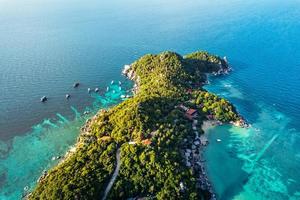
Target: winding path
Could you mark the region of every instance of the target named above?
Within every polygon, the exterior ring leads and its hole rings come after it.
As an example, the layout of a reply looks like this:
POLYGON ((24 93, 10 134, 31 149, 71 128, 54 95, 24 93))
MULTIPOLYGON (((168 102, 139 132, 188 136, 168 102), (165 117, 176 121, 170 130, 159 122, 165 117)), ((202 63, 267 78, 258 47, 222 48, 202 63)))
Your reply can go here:
POLYGON ((121 148, 117 149, 116 155, 117 163, 115 170, 106 188, 104 194, 102 198, 102 200, 104 200, 108 197, 107 196, 113 185, 117 176, 118 176, 121 163, 120 162, 120 149, 121 148))

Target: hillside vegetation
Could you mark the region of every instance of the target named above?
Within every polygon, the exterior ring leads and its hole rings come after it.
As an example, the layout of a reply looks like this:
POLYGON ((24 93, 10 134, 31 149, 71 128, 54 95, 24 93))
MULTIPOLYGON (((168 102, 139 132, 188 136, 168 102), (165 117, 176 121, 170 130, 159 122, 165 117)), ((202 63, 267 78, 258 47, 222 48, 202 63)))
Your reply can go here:
POLYGON ((222 59, 204 52, 196 52, 183 57, 176 53, 170 52, 164 52, 156 55, 149 54, 132 63, 130 69, 127 73, 136 84, 134 96, 115 106, 105 111, 100 111, 91 121, 81 135, 76 146, 76 152, 67 157, 65 161, 49 171, 47 176, 43 178, 29 197, 29 199, 100 199, 116 165, 115 153, 119 147, 121 151, 121 166, 119 174, 108 196, 109 199, 124 199, 134 197, 149 197, 156 199, 209 199, 209 194, 197 187, 196 175, 192 168, 185 165, 181 150, 188 145, 183 139, 194 137, 191 122, 185 115, 185 111, 177 106, 182 105, 197 110, 198 114, 196 118, 199 122, 197 128, 201 133, 201 123, 209 115, 213 118, 222 122, 237 121, 239 117, 234 108, 228 101, 206 91, 201 87, 206 80, 206 73, 216 72, 228 68, 227 63, 222 59))

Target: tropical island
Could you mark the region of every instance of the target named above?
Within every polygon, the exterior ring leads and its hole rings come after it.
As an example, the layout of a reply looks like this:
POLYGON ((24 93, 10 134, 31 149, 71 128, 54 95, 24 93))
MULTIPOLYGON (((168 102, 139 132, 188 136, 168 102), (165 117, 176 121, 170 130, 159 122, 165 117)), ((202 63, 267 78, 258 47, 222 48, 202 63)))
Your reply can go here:
POLYGON ((89 119, 83 128, 75 147, 69 151, 58 165, 41 176, 36 187, 26 198, 31 199, 127 199, 131 198, 136 199, 142 198, 157 199, 216 199, 209 182, 206 177, 201 156, 202 147, 207 144, 207 140, 203 135, 202 124, 208 120, 218 123, 230 123, 238 125, 245 125, 244 121, 230 102, 207 91, 202 87, 207 81, 207 74, 223 75, 227 73, 230 69, 226 60, 202 51, 183 56, 173 52, 165 52, 155 55, 149 54, 142 57, 130 65, 125 66, 123 73, 135 83, 132 96, 116 106, 106 110, 100 110, 93 118, 89 119))

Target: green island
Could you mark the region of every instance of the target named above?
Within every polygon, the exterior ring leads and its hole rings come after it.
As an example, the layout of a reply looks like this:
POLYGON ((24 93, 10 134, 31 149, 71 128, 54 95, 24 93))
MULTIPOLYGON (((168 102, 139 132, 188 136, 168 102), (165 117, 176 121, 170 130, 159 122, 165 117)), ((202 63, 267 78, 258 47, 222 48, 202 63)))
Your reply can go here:
POLYGON ((130 79, 134 81, 133 96, 112 108, 105 110, 100 110, 93 118, 89 119, 83 128, 75 147, 67 153, 63 161, 55 167, 42 175, 36 187, 26 198, 31 199, 113 199, 143 198, 148 199, 215 199, 213 191, 205 175, 200 155, 203 147, 208 142, 203 136, 202 123, 208 120, 212 120, 218 123, 231 123, 243 126, 244 122, 239 115, 233 105, 226 100, 206 91, 202 86, 207 82, 207 73, 220 74, 228 73, 229 67, 225 59, 201 51, 184 56, 171 52, 165 52, 155 55, 149 54, 142 57, 130 65, 125 66, 123 73, 130 79))

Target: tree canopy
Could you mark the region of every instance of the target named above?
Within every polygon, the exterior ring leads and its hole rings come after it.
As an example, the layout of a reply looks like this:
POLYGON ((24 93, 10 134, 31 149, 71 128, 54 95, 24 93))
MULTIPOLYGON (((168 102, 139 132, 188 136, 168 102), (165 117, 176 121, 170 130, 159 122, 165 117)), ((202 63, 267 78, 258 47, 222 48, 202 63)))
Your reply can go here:
POLYGON ((192 170, 185 165, 180 150, 186 145, 183 139, 194 135, 190 121, 186 118, 185 112, 177 106, 183 104, 190 108, 196 109, 199 114, 197 119, 201 122, 209 115, 213 115, 215 119, 224 122, 234 121, 240 119, 233 105, 226 100, 204 90, 201 86, 206 80, 206 74, 228 67, 224 60, 216 56, 211 55, 206 52, 198 52, 190 54, 184 57, 174 52, 164 52, 156 55, 148 54, 131 64, 132 79, 137 85, 136 95, 105 111, 101 111, 89 124, 89 131, 81 133, 76 146, 76 152, 69 156, 60 164, 49 171, 47 176, 40 182, 29 197, 29 199, 98 199, 103 193, 116 165, 115 153, 119 147, 121 151, 121 166, 119 174, 108 197, 110 199, 124 199, 132 197, 147 197, 157 199, 199 199, 203 196, 202 191, 196 188, 196 179, 192 170), (185 190, 180 189, 180 183, 184 184, 185 190), (129 144, 132 140, 135 144, 129 144))

